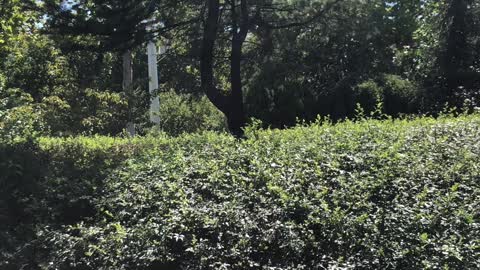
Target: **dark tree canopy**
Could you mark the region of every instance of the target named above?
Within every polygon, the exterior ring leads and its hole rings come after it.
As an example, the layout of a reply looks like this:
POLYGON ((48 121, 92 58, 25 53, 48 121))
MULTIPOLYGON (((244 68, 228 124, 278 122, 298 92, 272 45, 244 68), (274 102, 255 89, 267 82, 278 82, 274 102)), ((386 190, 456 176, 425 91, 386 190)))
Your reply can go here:
MULTIPOLYGON (((5 89, 17 88, 33 96, 34 102, 41 102, 43 98, 55 96, 73 108, 74 93, 102 93, 106 91, 117 93, 129 104, 130 119, 146 129, 149 125, 144 116, 148 103, 145 45, 150 40, 169 45, 167 52, 158 58, 161 82, 159 92, 174 92, 194 103, 205 96, 227 118, 226 123, 233 134, 241 137, 243 128, 251 117, 262 120, 265 125, 281 128, 294 125, 298 120, 313 121, 319 115, 338 120, 355 116, 359 104, 368 114, 377 110, 395 117, 405 114, 418 113, 435 114, 448 104, 457 108, 467 107, 472 111, 479 97, 480 7, 476 1, 466 0, 436 1, 432 0, 372 1, 340 0, 190 0, 184 1, 152 0, 62 1, 30 1, 4 0, 0 10, 0 54, 4 59, 0 71, 5 89)), ((96 109, 84 107, 70 114, 81 120, 96 109)))

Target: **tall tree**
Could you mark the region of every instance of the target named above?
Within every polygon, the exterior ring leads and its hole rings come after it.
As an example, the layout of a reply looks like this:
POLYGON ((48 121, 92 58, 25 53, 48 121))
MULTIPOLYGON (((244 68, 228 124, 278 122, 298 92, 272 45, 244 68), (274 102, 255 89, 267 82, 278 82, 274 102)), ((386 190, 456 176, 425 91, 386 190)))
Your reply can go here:
POLYGON ((336 0, 328 2, 318 1, 310 1, 311 6, 305 13, 299 10, 305 10, 301 2, 292 4, 287 1, 276 2, 269 0, 258 1, 246 0, 229 0, 222 2, 218 0, 206 0, 206 15, 204 23, 202 51, 201 56, 201 84, 203 90, 216 107, 226 115, 230 131, 236 136, 242 137, 243 133, 242 129, 246 123, 243 100, 242 62, 243 56, 243 47, 248 36, 254 30, 261 28, 268 32, 275 29, 301 27, 314 23, 320 17, 329 9, 342 0, 336 0), (229 77, 230 89, 226 90, 219 88, 214 75, 214 67, 215 45, 220 39, 228 39, 230 44, 229 55, 229 64, 230 73, 229 77), (278 16, 284 12, 294 15, 278 16))
MULTIPOLYGON (((67 47, 71 50, 92 50, 101 52, 112 51, 121 53, 123 62, 123 89, 129 98, 129 122, 133 120, 131 115, 133 103, 132 99, 133 69, 132 49, 145 42, 153 35, 159 32, 165 31, 182 24, 174 24, 172 18, 176 12, 171 12, 170 16, 163 17, 159 10, 166 7, 170 4, 172 11, 176 4, 171 1, 133 0, 95 0, 91 1, 83 0, 76 1, 69 5, 52 0, 46 0, 44 6, 49 18, 49 27, 50 33, 61 35, 62 39, 67 38, 68 42, 67 47), (163 22, 163 27, 157 28, 153 31, 147 31, 147 24, 158 24, 163 22)), ((127 129, 133 131, 130 123, 127 129)))
POLYGON ((123 65, 123 82, 122 87, 128 98, 129 108, 129 122, 127 125, 127 129, 132 135, 134 132, 132 112, 133 69, 132 48, 139 44, 143 43, 146 36, 146 20, 151 18, 155 10, 156 6, 154 1, 144 1, 132 0, 120 1, 116 0, 100 1, 92 1, 80 0, 69 6, 64 3, 58 3, 58 1, 46 1, 45 4, 46 9, 50 15, 50 28, 55 33, 60 34, 64 37, 72 37, 74 42, 69 42, 73 49, 88 49, 100 51, 116 51, 122 54, 123 65), (79 35, 83 38, 78 39, 79 35))
POLYGON ((91 1, 79 0, 71 4, 60 3, 54 0, 46 0, 44 6, 49 18, 49 29, 51 33, 59 34, 63 39, 67 38, 70 50, 88 49, 102 52, 111 51, 121 54, 123 72, 123 89, 127 95, 129 103, 129 123, 126 128, 133 133, 132 125, 133 97, 133 67, 132 50, 139 45, 145 43, 154 35, 166 32, 174 28, 190 23, 190 21, 182 21, 175 18, 179 2, 170 0, 157 1, 147 0, 95 0, 91 1), (147 31, 148 24, 162 25, 160 27, 152 27, 147 31))

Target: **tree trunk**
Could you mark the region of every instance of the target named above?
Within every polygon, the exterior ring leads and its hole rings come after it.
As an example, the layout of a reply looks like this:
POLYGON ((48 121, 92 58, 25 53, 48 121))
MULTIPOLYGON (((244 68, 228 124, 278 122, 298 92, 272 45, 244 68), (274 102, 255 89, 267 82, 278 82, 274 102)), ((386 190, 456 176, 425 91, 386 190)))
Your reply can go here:
POLYGON ((243 102, 242 81, 241 72, 242 48, 250 27, 250 21, 248 12, 247 0, 240 0, 240 17, 238 19, 235 11, 236 5, 236 0, 232 0, 232 15, 233 33, 231 51, 231 76, 230 80, 231 84, 231 102, 230 106, 231 110, 231 115, 228 120, 229 128, 234 135, 239 137, 243 136, 243 129, 246 123, 243 102), (238 21, 239 23, 240 29, 238 29, 238 21))
POLYGON ((243 128, 246 124, 243 103, 242 82, 241 73, 242 47, 249 29, 246 0, 241 0, 241 17, 240 30, 238 31, 236 11, 234 7, 235 3, 232 4, 232 40, 230 66, 230 75, 231 91, 226 95, 219 89, 215 86, 213 71, 214 46, 216 41, 220 14, 220 5, 219 0, 208 0, 207 13, 207 17, 205 22, 201 60, 201 77, 202 89, 210 100, 218 109, 224 113, 227 118, 228 128, 233 135, 239 137, 243 137, 243 128))
POLYGON ((213 64, 214 49, 216 38, 217 38, 218 24, 220 13, 220 5, 219 0, 208 0, 207 18, 204 27, 202 50, 200 59, 201 81, 201 85, 202 89, 212 103, 221 111, 226 115, 228 111, 227 97, 217 89, 214 81, 213 68, 214 62, 213 64))
POLYGON ((243 136, 243 129, 246 123, 244 110, 243 103, 243 98, 241 72, 242 45, 241 41, 234 38, 232 41, 231 64, 231 72, 230 76, 231 88, 229 107, 229 111, 227 117, 229 129, 233 135, 240 137, 243 136))
POLYGON ((133 63, 132 54, 130 50, 128 50, 123 53, 122 57, 123 65, 123 80, 122 87, 125 94, 126 94, 128 106, 127 119, 128 120, 126 128, 127 132, 132 136, 136 135, 135 134, 135 126, 133 122, 133 63))
POLYGON ((461 106, 457 99, 456 101, 455 95, 459 87, 465 83, 461 75, 468 67, 468 44, 467 37, 468 33, 467 14, 469 0, 452 0, 449 5, 446 20, 449 25, 447 25, 446 42, 446 46, 443 58, 442 68, 446 78, 447 90, 447 97, 451 105, 461 106))

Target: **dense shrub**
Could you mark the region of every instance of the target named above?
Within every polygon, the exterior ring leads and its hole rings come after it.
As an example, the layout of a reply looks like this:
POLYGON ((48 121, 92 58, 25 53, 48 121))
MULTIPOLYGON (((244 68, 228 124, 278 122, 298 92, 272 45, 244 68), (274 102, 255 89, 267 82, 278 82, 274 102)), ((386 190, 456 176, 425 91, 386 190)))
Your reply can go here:
POLYGON ((0 77, 0 145, 8 145, 12 143, 23 141, 27 141, 45 133, 46 128, 40 115, 40 108, 32 103, 33 99, 30 95, 18 89, 8 89, 4 87, 0 77))
POLYGON ((354 90, 354 99, 355 103, 360 105, 364 111, 370 114, 376 110, 378 105, 384 102, 383 89, 373 80, 369 80, 359 84, 354 90))
POLYGON ((419 96, 419 86, 412 82, 397 75, 388 74, 383 76, 382 81, 384 86, 385 106, 385 113, 393 116, 397 116, 400 114, 404 114, 413 113, 420 110, 418 102, 419 96))
POLYGON ((160 93, 160 110, 158 113, 160 120, 160 129, 168 134, 176 136, 185 133, 192 133, 210 130, 211 131, 226 131, 226 121, 223 115, 205 96, 199 97, 186 94, 178 94, 172 91, 168 92, 160 93))
POLYGON ((36 215, 41 215, 34 211, 35 202, 34 198, 38 191, 37 182, 41 177, 43 164, 39 162, 38 147, 35 140, 43 131, 42 124, 38 116, 36 108, 28 103, 28 98, 26 99, 27 103, 23 103, 15 91, 8 91, 13 94, 10 98, 2 98, 0 103, 3 107, 0 111, 0 244, 0 261, 4 260, 4 254, 9 254, 33 237, 34 233, 31 225, 36 215), (22 102, 13 108, 7 108, 13 103, 22 102))
POLYGON ((118 93, 88 89, 86 89, 84 93, 83 104, 85 111, 81 113, 81 119, 79 119, 82 132, 88 134, 118 135, 125 127, 127 122, 127 117, 128 105, 125 97, 118 93))
POLYGON ((141 148, 148 149, 152 142, 146 139, 141 142, 127 139, 103 137, 40 138, 29 133, 22 133, 22 136, 1 136, 0 147, 0 242, 0 269, 37 269, 36 263, 43 260, 42 254, 38 252, 36 237, 39 226, 49 226, 53 228, 58 228, 67 224, 74 224, 95 214, 93 199, 101 193, 105 177, 126 159, 135 155, 141 148))
MULTIPOLYGON (((480 265, 478 247, 480 235, 479 215, 480 169, 480 118, 475 115, 456 119, 444 118, 436 120, 428 118, 415 120, 346 122, 333 126, 327 123, 281 131, 248 129, 246 140, 239 141, 227 135, 208 133, 201 135, 185 135, 177 138, 151 137, 128 139, 95 138, 41 139, 39 149, 49 157, 43 203, 59 202, 60 207, 51 205, 37 216, 55 213, 52 218, 42 217, 36 228, 37 238, 29 244, 37 250, 30 263, 40 265, 42 269, 363 269, 477 269, 480 265), (90 213, 61 221, 74 210, 59 211, 63 205, 75 205, 81 199, 90 213)), ((15 254, 2 261, 11 263, 22 256, 15 254)))
POLYGON ((383 113, 393 116, 398 116, 402 114, 410 114, 418 112, 423 108, 421 101, 422 95, 421 88, 413 82, 396 75, 387 74, 375 79, 370 79, 359 84, 354 88, 353 97, 354 103, 360 104, 364 110, 368 113, 375 111, 378 104, 382 104, 383 113))

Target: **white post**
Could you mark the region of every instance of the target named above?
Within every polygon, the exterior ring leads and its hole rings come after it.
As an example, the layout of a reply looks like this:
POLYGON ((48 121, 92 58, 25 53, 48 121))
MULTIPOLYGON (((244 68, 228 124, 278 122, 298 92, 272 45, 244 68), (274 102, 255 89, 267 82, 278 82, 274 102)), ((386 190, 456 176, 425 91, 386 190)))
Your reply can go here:
POLYGON ((159 88, 158 72, 157 61, 157 50, 154 41, 150 41, 147 46, 148 60, 149 85, 149 90, 151 95, 150 114, 150 120, 157 125, 160 124, 160 119, 158 115, 160 107, 159 99, 157 91, 159 88))

